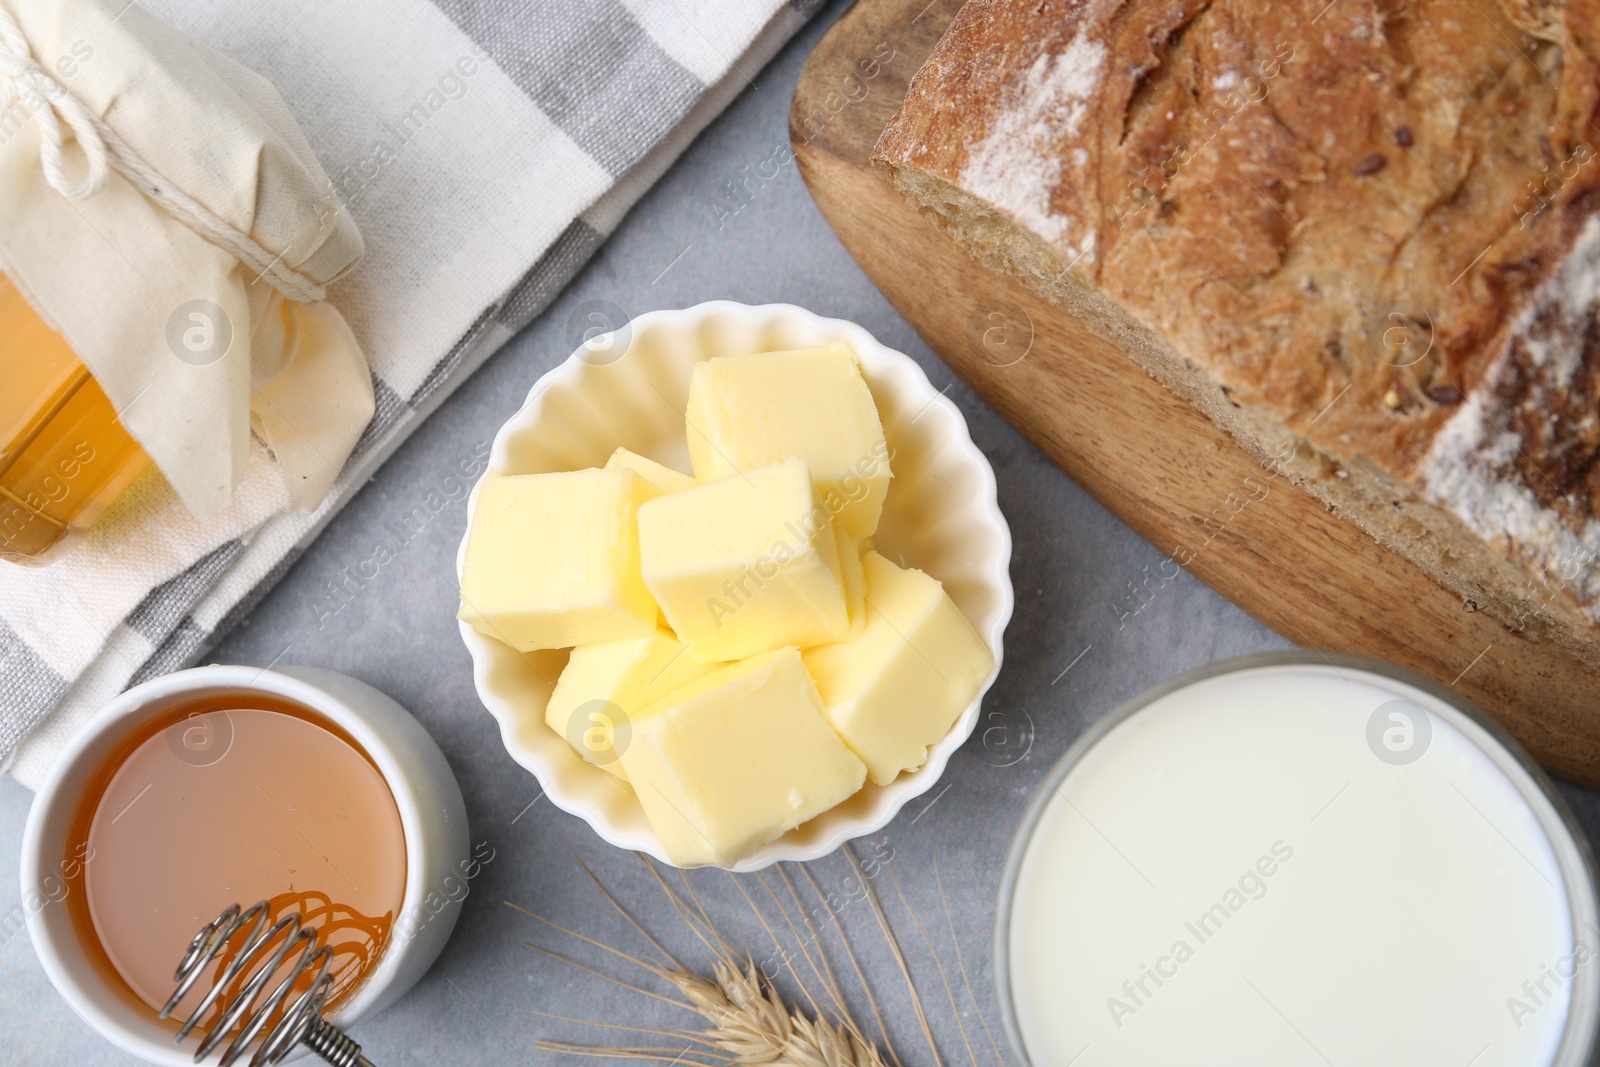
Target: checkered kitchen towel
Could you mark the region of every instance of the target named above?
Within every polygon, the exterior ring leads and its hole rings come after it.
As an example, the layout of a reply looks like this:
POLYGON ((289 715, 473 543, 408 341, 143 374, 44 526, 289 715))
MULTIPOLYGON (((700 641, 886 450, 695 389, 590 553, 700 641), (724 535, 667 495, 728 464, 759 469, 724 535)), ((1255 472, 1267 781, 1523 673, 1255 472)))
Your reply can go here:
POLYGON ((270 79, 281 92, 366 240, 365 260, 329 294, 356 332, 374 372, 378 413, 327 500, 312 514, 284 512, 280 481, 258 453, 227 512, 204 524, 188 519, 169 495, 146 517, 151 536, 101 545, 92 538, 54 566, 0 570, 0 757, 20 781, 35 786, 83 719, 125 687, 194 662, 230 620, 249 608, 416 425, 483 360, 546 307, 658 176, 820 5, 821 0, 277 0, 139 0, 150 12, 270 79))

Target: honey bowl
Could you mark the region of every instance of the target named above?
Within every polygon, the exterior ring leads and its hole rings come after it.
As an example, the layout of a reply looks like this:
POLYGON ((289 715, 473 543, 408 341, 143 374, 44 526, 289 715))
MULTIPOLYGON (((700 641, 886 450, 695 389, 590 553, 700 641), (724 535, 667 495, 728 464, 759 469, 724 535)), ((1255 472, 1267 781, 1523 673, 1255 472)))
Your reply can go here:
POLYGON ((465 894, 455 890, 474 873, 460 788, 433 739, 401 705, 356 679, 318 669, 208 666, 157 678, 127 691, 98 713, 62 755, 31 807, 22 849, 22 889, 30 937, 50 981, 80 1015, 120 1049, 153 1063, 191 1063, 200 1034, 175 1044, 179 1024, 210 989, 215 973, 205 975, 168 1020, 158 1015, 175 987, 174 972, 195 934, 228 906, 266 900, 274 916, 297 914, 331 951, 326 1019, 342 1029, 392 1003, 422 976, 448 940, 465 894))

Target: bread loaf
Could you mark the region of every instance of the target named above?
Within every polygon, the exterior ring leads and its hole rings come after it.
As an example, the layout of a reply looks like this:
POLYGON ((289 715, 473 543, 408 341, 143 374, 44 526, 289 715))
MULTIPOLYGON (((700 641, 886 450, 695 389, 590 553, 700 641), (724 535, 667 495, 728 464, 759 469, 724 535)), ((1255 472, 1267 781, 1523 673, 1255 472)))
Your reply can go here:
POLYGON ((1335 510, 1418 563, 1475 609, 1492 612, 1509 627, 1568 648, 1600 670, 1600 466, 1600 337, 1594 322, 1600 279, 1600 65, 1600 8, 1590 0, 1562 5, 1510 0, 1338 0, 1282 5, 1223 0, 970 0, 919 73, 873 153, 908 198, 934 213, 956 242, 990 266, 1013 274, 1106 338, 1335 510))

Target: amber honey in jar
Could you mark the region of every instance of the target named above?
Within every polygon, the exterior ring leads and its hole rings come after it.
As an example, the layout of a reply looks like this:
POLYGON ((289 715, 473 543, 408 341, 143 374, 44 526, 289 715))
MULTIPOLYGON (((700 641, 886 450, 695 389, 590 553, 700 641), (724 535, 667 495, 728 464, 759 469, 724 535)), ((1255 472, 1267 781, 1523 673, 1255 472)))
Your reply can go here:
MULTIPOLYGON (((407 851, 399 809, 380 771, 357 741, 314 711, 279 696, 242 690, 188 699, 162 712, 117 745, 88 780, 67 832, 67 904, 77 936, 114 990, 154 1018, 174 990, 174 971, 195 934, 231 903, 246 907, 265 899, 275 917, 294 912, 333 950, 328 1010, 335 1010, 378 964, 404 902, 407 851)), ((174 1014, 184 1020, 209 990, 226 957, 210 966, 174 1014)))
POLYGON ((121 425, 115 407, 63 338, 41 318, 6 276, 0 273, 0 437, 0 558, 14 562, 33 562, 72 529, 88 528, 145 468, 149 459, 121 425))

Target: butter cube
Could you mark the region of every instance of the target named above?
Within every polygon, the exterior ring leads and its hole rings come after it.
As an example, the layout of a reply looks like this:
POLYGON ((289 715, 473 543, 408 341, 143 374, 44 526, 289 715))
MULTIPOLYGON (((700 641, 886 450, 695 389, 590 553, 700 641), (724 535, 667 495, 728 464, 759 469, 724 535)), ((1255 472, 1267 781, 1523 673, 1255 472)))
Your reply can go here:
POLYGON ((480 489, 467 541, 458 618, 522 652, 646 636, 656 633, 657 606, 640 577, 636 514, 639 506, 659 494, 657 489, 630 469, 590 469, 572 472, 520 475, 490 475, 480 489))
POLYGON ((867 769, 826 723, 820 698, 795 649, 788 647, 719 668, 647 708, 636 721, 622 763, 651 824, 672 862, 682 866, 713 864, 725 866, 849 797, 862 786, 867 769))
POLYGON ((855 541, 871 535, 877 528, 891 475, 888 449, 877 410, 854 353, 845 343, 833 342, 819 348, 721 357, 698 364, 693 371, 686 415, 688 445, 696 478, 703 483, 793 457, 806 461, 830 512, 855 541))
POLYGON ((841 580, 839 548, 833 525, 802 460, 790 460, 738 474, 647 502, 638 512, 642 576, 674 632, 701 660, 734 660, 787 645, 806 646, 843 640, 851 632, 848 606, 841 580))
POLYGON ((926 761, 928 747, 943 738, 974 697, 993 667, 993 654, 936 580, 918 570, 903 570, 875 552, 867 552, 862 561, 866 579, 867 625, 854 640, 805 650, 803 660, 816 683, 834 729, 867 765, 873 783, 890 784, 900 771, 918 768, 926 761))
POLYGON ((632 727, 645 707, 715 668, 687 654, 686 648, 668 631, 662 629, 650 636, 575 647, 550 697, 545 714, 546 725, 567 740, 584 760, 626 780, 619 758, 630 744, 632 727))
POLYGON ((633 470, 651 484, 663 494, 676 492, 693 487, 696 483, 692 477, 645 457, 632 452, 620 446, 607 461, 605 469, 624 467, 633 470))

